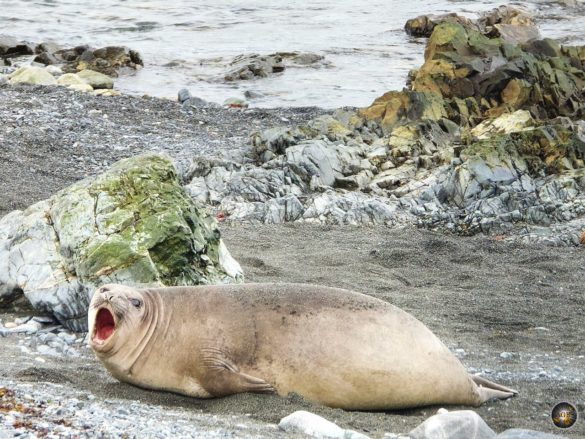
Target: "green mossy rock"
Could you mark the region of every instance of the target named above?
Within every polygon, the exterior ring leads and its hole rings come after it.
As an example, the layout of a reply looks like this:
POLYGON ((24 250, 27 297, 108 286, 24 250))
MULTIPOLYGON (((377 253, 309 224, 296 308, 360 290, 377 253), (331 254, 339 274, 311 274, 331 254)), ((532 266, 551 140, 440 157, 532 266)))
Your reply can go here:
POLYGON ((81 71, 77 73, 77 76, 94 89, 112 89, 114 85, 114 82, 112 78, 102 73, 87 69, 81 71))
POLYGON ((80 182, 55 196, 50 215, 61 237, 61 250, 69 253, 77 276, 84 281, 101 282, 103 277, 121 276, 137 283, 160 283, 166 285, 184 285, 219 282, 227 276, 219 267, 219 260, 209 256, 218 254, 219 232, 213 220, 197 209, 180 185, 171 162, 167 158, 156 155, 144 155, 116 163, 110 170, 91 181, 80 182))
POLYGON ((75 331, 87 330, 87 309, 92 292, 97 287, 106 283, 119 283, 142 286, 194 285, 233 282, 242 279, 241 267, 230 255, 222 241, 215 220, 195 205, 180 184, 171 161, 165 156, 149 154, 122 160, 96 178, 81 181, 61 191, 49 199, 39 202, 23 211, 15 211, 0 219, 0 271, 5 278, 17 284, 33 306, 40 311, 52 313, 62 324, 75 331))
POLYGON ((57 84, 57 80, 46 70, 43 68, 32 66, 23 66, 8 76, 9 84, 20 84, 43 85, 53 85, 57 84))

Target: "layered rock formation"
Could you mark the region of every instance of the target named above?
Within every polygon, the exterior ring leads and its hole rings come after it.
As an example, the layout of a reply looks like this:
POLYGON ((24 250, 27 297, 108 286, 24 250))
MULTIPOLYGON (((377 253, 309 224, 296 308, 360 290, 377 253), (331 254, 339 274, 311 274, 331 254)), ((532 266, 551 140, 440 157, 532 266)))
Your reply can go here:
POLYGON ((585 47, 564 47, 551 40, 532 39, 535 33, 534 22, 524 12, 504 6, 474 21, 453 15, 441 17, 419 17, 407 26, 414 34, 429 35, 422 67, 411 73, 406 89, 385 93, 370 106, 356 111, 341 110, 293 129, 273 129, 253 135, 245 158, 211 161, 198 157, 191 171, 188 189, 194 198, 212 204, 228 218, 268 222, 300 220, 340 223, 415 223, 428 227, 443 227, 466 235, 479 232, 506 233, 518 222, 532 227, 524 238, 579 244, 579 232, 584 225, 585 187, 585 47), (554 229, 558 223, 568 225, 560 231, 554 229))

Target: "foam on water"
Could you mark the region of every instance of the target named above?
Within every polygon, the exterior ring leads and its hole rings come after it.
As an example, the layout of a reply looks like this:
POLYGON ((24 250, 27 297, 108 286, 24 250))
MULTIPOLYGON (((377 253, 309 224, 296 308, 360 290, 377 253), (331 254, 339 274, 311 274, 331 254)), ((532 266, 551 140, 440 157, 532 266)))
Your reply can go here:
MULTIPOLYGON (((315 1, 265 0, 202 0, 195 2, 184 0, 173 1, 67 0, 0 0, 0 33, 35 42, 52 40, 66 47, 83 44, 99 47, 107 45, 125 45, 139 51, 145 60, 145 68, 134 76, 117 78, 115 86, 125 92, 175 98, 177 90, 187 86, 194 95, 219 103, 229 97, 241 97, 246 90, 263 93, 265 97, 253 102, 260 106, 303 106, 314 105, 329 108, 347 105, 364 106, 386 90, 402 88, 408 71, 422 63, 424 40, 409 37, 403 32, 404 21, 420 14, 454 12, 472 16, 501 4, 495 1, 443 0, 428 0, 424 2, 409 0, 319 0, 315 1), (324 55, 332 65, 327 68, 289 68, 284 73, 258 80, 227 83, 219 80, 227 62, 237 55, 249 53, 269 54, 276 51, 310 51, 324 55)), ((543 36, 563 39, 564 42, 585 44, 585 21, 584 4, 577 0, 578 8, 568 8, 551 1, 534 0, 512 3, 530 9, 537 16, 543 36)))

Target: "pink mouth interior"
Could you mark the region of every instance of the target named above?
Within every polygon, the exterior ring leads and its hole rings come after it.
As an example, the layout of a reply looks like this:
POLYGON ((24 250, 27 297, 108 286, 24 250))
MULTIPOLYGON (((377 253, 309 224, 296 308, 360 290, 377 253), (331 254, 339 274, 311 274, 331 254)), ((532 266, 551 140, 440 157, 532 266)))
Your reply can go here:
POLYGON ((95 331, 94 340, 98 342, 102 342, 106 340, 111 336, 115 329, 115 324, 113 316, 109 310, 105 308, 103 308, 98 311, 96 318, 95 327, 95 331))

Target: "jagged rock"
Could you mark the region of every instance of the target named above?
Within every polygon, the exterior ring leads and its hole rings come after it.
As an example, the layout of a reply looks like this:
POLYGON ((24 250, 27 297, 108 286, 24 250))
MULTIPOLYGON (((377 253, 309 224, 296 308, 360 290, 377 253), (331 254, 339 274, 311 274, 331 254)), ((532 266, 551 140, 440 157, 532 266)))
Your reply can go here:
POLYGON ((469 410, 445 412, 432 416, 410 432, 408 436, 412 439, 492 439, 496 438, 496 434, 483 420, 477 413, 469 410))
POLYGON ((266 77, 272 74, 284 71, 285 67, 281 56, 277 54, 263 56, 256 54, 250 55, 241 55, 235 58, 230 64, 230 70, 224 77, 225 81, 248 80, 260 77, 266 77))
POLYGON ((58 84, 56 80, 49 72, 42 68, 33 66, 23 66, 12 73, 8 75, 9 83, 14 84, 50 85, 58 84))
POLYGON ((105 173, 92 180, 84 180, 23 211, 14 211, 0 220, 0 271, 2 284, 13 283, 23 290, 27 298, 35 308, 52 314, 67 327, 76 331, 86 330, 86 312, 92 290, 102 284, 112 282, 146 285, 187 285, 205 283, 229 282, 241 277, 241 270, 222 244, 214 219, 196 207, 182 189, 169 159, 156 155, 144 155, 120 161, 105 173))
POLYGON ((470 132, 471 135, 479 139, 486 139, 497 134, 507 134, 522 131, 534 125, 534 120, 528 111, 524 110, 519 110, 513 113, 506 113, 495 119, 488 119, 474 127, 470 132))
POLYGON ((502 7, 473 21, 454 16, 425 18, 409 25, 430 36, 426 49, 424 66, 411 74, 411 82, 404 91, 384 93, 369 107, 358 110, 342 109, 295 127, 276 128, 253 134, 244 160, 237 162, 202 161, 187 172, 187 190, 197 202, 208 203, 225 218, 256 222, 302 221, 336 224, 399 224, 415 222, 422 227, 443 227, 461 234, 509 232, 515 223, 522 223, 526 230, 521 239, 527 242, 540 241, 553 245, 579 245, 582 220, 585 215, 585 129, 583 100, 585 89, 585 47, 562 47, 551 40, 528 40, 519 45, 510 44, 501 32, 504 26, 519 27, 527 36, 534 23, 530 17, 512 8, 502 7), (558 234, 549 232, 557 226, 558 234))
POLYGON ((279 52, 266 55, 255 54, 239 55, 230 62, 229 70, 223 78, 227 81, 248 80, 258 78, 264 78, 276 73, 282 73, 288 66, 305 67, 309 66, 313 67, 326 65, 330 64, 324 60, 324 56, 309 52, 279 52))
POLYGON ((407 20, 404 28, 407 34, 417 37, 424 37, 429 38, 431 35, 434 29, 438 24, 446 22, 460 24, 467 28, 474 28, 478 29, 477 23, 465 17, 460 16, 455 13, 448 13, 450 14, 436 15, 422 15, 412 19, 407 20))
POLYGON ((135 70, 141 68, 144 64, 143 60, 138 52, 124 47, 114 46, 109 46, 97 49, 90 48, 89 46, 78 46, 74 48, 58 50, 52 54, 58 59, 65 63, 63 70, 69 73, 75 73, 86 69, 98 72, 111 77, 117 77, 122 69, 130 69, 135 70))
POLYGON ((33 59, 34 62, 46 65, 53 65, 58 64, 61 62, 60 61, 57 57, 52 54, 48 52, 43 52, 39 54, 33 59))
POLYGON ((8 36, 0 36, 0 57, 4 58, 8 58, 20 56, 25 55, 29 55, 33 54, 33 50, 32 46, 24 42, 20 42, 13 38, 8 36))
POLYGON ((326 141, 315 140, 300 143, 286 149, 286 164, 307 184, 312 188, 318 188, 323 186, 327 186, 331 187, 335 186, 336 180, 346 175, 350 175, 358 172, 361 168, 361 152, 359 148, 354 148, 347 146, 339 146, 326 141))
POLYGON ((287 60, 288 60, 295 64, 303 66, 314 65, 324 60, 324 56, 317 54, 309 52, 300 53, 298 52, 294 52, 290 53, 280 53, 280 55, 287 60))
POLYGON ((481 15, 479 19, 473 20, 458 15, 454 13, 439 15, 423 15, 407 21, 405 25, 405 32, 412 36, 429 38, 433 32, 436 26, 442 23, 450 23, 460 25, 467 29, 476 31, 488 34, 493 37, 499 37, 508 42, 515 44, 526 42, 530 40, 539 38, 540 35, 533 19, 527 12, 517 8, 508 6, 501 6, 497 8, 481 15))
POLYGON ((49 41, 45 42, 43 42, 38 44, 35 48, 34 53, 39 54, 44 53, 48 53, 52 54, 62 49, 61 48, 57 43, 49 41))

